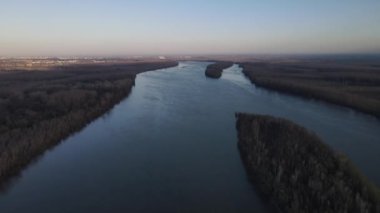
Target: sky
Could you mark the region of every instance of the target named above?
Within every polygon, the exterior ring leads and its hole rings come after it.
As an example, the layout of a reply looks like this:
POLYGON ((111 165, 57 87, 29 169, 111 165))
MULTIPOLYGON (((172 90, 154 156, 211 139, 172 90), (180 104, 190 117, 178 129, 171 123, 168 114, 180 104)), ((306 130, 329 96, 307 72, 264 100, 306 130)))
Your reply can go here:
POLYGON ((316 1, 302 0, 162 0, 14 0, 0 0, 0 56, 99 56, 162 55, 179 54, 183 55, 202 54, 298 54, 349 53, 380 53, 380 0, 320 0, 316 1))

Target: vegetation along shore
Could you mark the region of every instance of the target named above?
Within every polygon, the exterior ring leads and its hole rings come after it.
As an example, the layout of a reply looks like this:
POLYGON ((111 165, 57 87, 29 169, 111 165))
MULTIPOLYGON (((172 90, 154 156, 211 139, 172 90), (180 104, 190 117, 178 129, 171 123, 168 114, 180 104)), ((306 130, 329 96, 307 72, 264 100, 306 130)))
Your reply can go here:
POLYGON ((11 177, 16 175, 33 160, 71 134, 81 129, 87 124, 110 109, 128 95, 133 86, 136 75, 141 72, 176 66, 178 62, 164 61, 162 62, 154 62, 105 65, 82 65, 70 66, 57 70, 52 69, 48 71, 17 71, 0 73, 0 185, 4 185, 11 177))
POLYGON ((268 116, 236 113, 236 126, 238 133, 238 146, 248 174, 253 182, 275 205, 278 209, 284 212, 380 212, 380 193, 378 188, 367 180, 353 165, 348 158, 335 152, 318 138, 315 134, 287 120, 268 116))
POLYGON ((366 113, 373 115, 380 119, 380 69, 369 64, 325 63, 296 61, 298 62, 284 63, 258 62, 240 63, 244 73, 255 85, 308 98, 313 98, 348 107, 366 113))

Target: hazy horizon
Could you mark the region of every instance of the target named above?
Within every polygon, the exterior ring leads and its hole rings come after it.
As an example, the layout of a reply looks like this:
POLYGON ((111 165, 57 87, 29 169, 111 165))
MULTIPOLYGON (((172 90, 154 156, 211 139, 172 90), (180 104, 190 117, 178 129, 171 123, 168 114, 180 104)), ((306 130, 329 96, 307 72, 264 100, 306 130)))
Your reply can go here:
POLYGON ((190 55, 213 54, 349 54, 380 53, 380 12, 380 2, 373 0, 356 1, 350 0, 342 2, 337 0, 310 2, 297 0, 280 2, 276 1, 247 1, 243 0, 231 1, 174 1, 170 0, 152 1, 123 1, 119 0, 109 1, 78 1, 14 0, 0 3, 0 56, 5 57, 34 56, 120 56, 143 55, 190 55))

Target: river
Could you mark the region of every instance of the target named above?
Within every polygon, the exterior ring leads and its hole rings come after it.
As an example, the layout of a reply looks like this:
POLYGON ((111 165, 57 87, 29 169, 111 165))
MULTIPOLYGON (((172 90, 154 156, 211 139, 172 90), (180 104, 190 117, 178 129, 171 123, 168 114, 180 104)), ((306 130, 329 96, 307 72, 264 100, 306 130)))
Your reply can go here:
POLYGON ((270 211, 248 179, 238 153, 234 113, 239 111, 274 115, 289 119, 315 132, 327 143, 335 149, 348 155, 354 162, 371 180, 380 186, 380 172, 377 166, 380 165, 380 122, 376 118, 345 108, 313 100, 308 100, 255 87, 246 79, 237 65, 225 70, 220 79, 208 79, 204 75, 207 62, 181 62, 177 67, 142 73, 137 76, 135 86, 130 95, 108 113, 94 121, 82 130, 68 138, 53 149, 46 152, 41 158, 24 170, 8 190, 0 194, 0 212, 179 212, 266 212, 270 211))

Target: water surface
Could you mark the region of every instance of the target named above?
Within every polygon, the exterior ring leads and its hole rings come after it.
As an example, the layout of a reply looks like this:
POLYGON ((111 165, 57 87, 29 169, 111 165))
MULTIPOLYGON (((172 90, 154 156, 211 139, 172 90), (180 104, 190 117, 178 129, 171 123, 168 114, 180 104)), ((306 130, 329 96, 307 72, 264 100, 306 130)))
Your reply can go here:
POLYGON ((323 140, 334 148, 349 155, 352 160, 376 183, 380 184, 380 175, 377 167, 380 163, 380 123, 375 118, 344 108, 316 101, 307 100, 257 88, 243 76, 239 67, 235 65, 224 72, 221 79, 209 79, 204 76, 204 71, 208 63, 200 62, 183 62, 177 67, 139 74, 136 79, 136 84, 130 96, 119 104, 111 111, 45 154, 39 161, 25 170, 22 175, 8 191, 0 195, 0 212, 192 212, 261 212, 270 211, 248 180, 238 153, 234 113, 238 111, 267 114, 284 117, 296 122, 316 132, 323 140))

